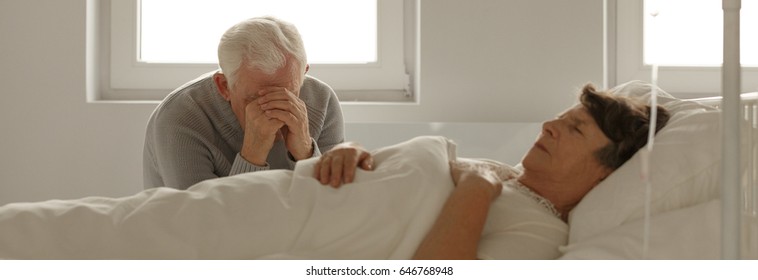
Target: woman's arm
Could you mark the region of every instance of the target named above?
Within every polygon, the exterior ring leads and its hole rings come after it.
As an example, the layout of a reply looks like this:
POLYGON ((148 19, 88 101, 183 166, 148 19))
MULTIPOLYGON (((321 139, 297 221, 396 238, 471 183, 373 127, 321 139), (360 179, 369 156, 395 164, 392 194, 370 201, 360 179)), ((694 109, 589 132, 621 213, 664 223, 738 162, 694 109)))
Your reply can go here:
POLYGON ((413 258, 418 259, 476 259, 479 240, 486 221, 491 202, 502 193, 502 186, 500 180, 493 171, 458 162, 451 162, 451 174, 456 186, 444 206, 435 223, 418 248, 413 258))

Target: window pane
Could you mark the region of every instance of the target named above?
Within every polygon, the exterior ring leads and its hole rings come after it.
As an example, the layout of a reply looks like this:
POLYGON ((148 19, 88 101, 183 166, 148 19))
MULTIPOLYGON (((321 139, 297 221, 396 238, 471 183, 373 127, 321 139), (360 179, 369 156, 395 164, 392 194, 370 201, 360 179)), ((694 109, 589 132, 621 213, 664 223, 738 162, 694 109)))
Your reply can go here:
POLYGON ((275 0, 141 0, 140 29, 140 61, 162 63, 217 63, 217 47, 221 34, 234 24, 244 19, 257 16, 272 15, 295 24, 303 37, 309 62, 313 64, 361 64, 377 62, 377 0, 275 0))
MULTIPOLYGON (((722 0, 645 0, 644 25, 644 64, 651 64, 655 62, 660 65, 679 66, 721 66, 723 59, 723 19, 722 0), (659 12, 655 18, 651 14, 654 10, 659 12)), ((741 63, 745 66, 758 66, 758 0, 742 0, 741 17, 741 63)))

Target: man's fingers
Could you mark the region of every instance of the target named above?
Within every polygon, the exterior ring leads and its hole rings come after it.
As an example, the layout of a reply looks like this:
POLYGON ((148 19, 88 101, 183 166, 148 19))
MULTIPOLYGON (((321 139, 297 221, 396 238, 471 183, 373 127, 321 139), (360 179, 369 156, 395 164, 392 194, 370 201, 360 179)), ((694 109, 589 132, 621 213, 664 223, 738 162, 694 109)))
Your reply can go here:
POLYGON ((374 160, 371 154, 362 149, 357 149, 353 147, 338 147, 322 155, 314 170, 314 177, 322 184, 328 184, 336 188, 340 187, 344 183, 352 183, 355 179, 358 167, 365 170, 373 170, 374 166, 374 160))
POLYGON ((352 154, 345 158, 343 166, 343 180, 345 183, 349 183, 353 182, 355 175, 355 171, 358 165, 358 158, 356 155, 352 154))
POLYGON ((367 171, 373 170, 374 164, 373 155, 372 157, 370 153, 365 153, 361 156, 360 163, 360 167, 365 170, 369 170, 367 171))
POLYGON ((319 182, 324 185, 325 185, 330 182, 331 164, 331 157, 327 156, 322 156, 321 161, 317 166, 319 166, 319 182))
POLYGON ((263 104, 275 100, 291 100, 298 99, 297 95, 284 88, 268 88, 270 89, 265 89, 258 92, 259 97, 255 100, 260 104, 263 104))
POLYGON ((288 101, 272 101, 261 104, 260 105, 261 109, 264 110, 270 110, 277 109, 287 111, 291 111, 293 107, 294 107, 292 103, 288 101))
POLYGON ((298 121, 297 117, 291 113, 287 111, 279 110, 268 110, 264 112, 265 116, 269 119, 275 119, 289 126, 293 127, 297 127, 298 121))
POLYGON ((321 182, 321 168, 322 164, 321 163, 323 159, 323 157, 321 157, 318 162, 314 165, 313 176, 317 181, 321 182))
POLYGON ((339 187, 341 185, 343 177, 343 158, 339 156, 335 156, 331 161, 331 168, 330 181, 331 181, 330 185, 335 188, 339 187))

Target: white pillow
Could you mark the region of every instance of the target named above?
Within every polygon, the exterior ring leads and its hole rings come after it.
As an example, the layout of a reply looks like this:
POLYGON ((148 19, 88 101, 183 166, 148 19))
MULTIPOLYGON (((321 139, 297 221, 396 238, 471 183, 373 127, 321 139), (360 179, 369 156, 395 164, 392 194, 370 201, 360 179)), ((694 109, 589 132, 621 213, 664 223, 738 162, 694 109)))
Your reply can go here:
MULTIPOLYGON (((721 154, 720 112, 714 108, 691 101, 679 100, 659 89, 658 103, 667 108, 672 115, 668 123, 656 136, 650 162, 650 173, 652 185, 651 202, 651 212, 654 214, 690 206, 711 200, 719 195, 720 162, 721 154)), ((643 217, 644 211, 646 186, 641 179, 641 155, 639 152, 588 193, 569 215, 570 230, 569 243, 580 242, 625 223, 643 217)), ((651 85, 640 81, 633 81, 618 86, 612 90, 614 94, 640 98, 649 101, 651 85)))
POLYGON ((650 222, 650 232, 647 253, 643 253, 643 220, 639 220, 625 224, 586 240, 569 244, 560 248, 564 254, 560 259, 719 259, 721 247, 720 236, 720 214, 721 204, 719 199, 709 201, 686 208, 671 211, 654 216, 650 222))

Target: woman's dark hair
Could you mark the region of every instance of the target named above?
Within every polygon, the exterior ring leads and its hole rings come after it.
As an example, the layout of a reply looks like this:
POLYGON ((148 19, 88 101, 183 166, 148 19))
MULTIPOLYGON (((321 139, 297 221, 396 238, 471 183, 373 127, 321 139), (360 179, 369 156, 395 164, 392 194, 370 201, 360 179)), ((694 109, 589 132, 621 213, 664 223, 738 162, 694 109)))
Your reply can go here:
MULTIPOLYGON (((580 102, 588 111, 605 135, 610 139, 611 143, 594 153, 601 164, 614 170, 619 167, 637 152, 641 148, 647 144, 650 121, 650 105, 638 100, 614 95, 606 91, 597 91, 592 83, 584 85, 580 98, 580 102)), ((670 117, 669 112, 661 106, 657 106, 656 133, 667 123, 670 117)))

